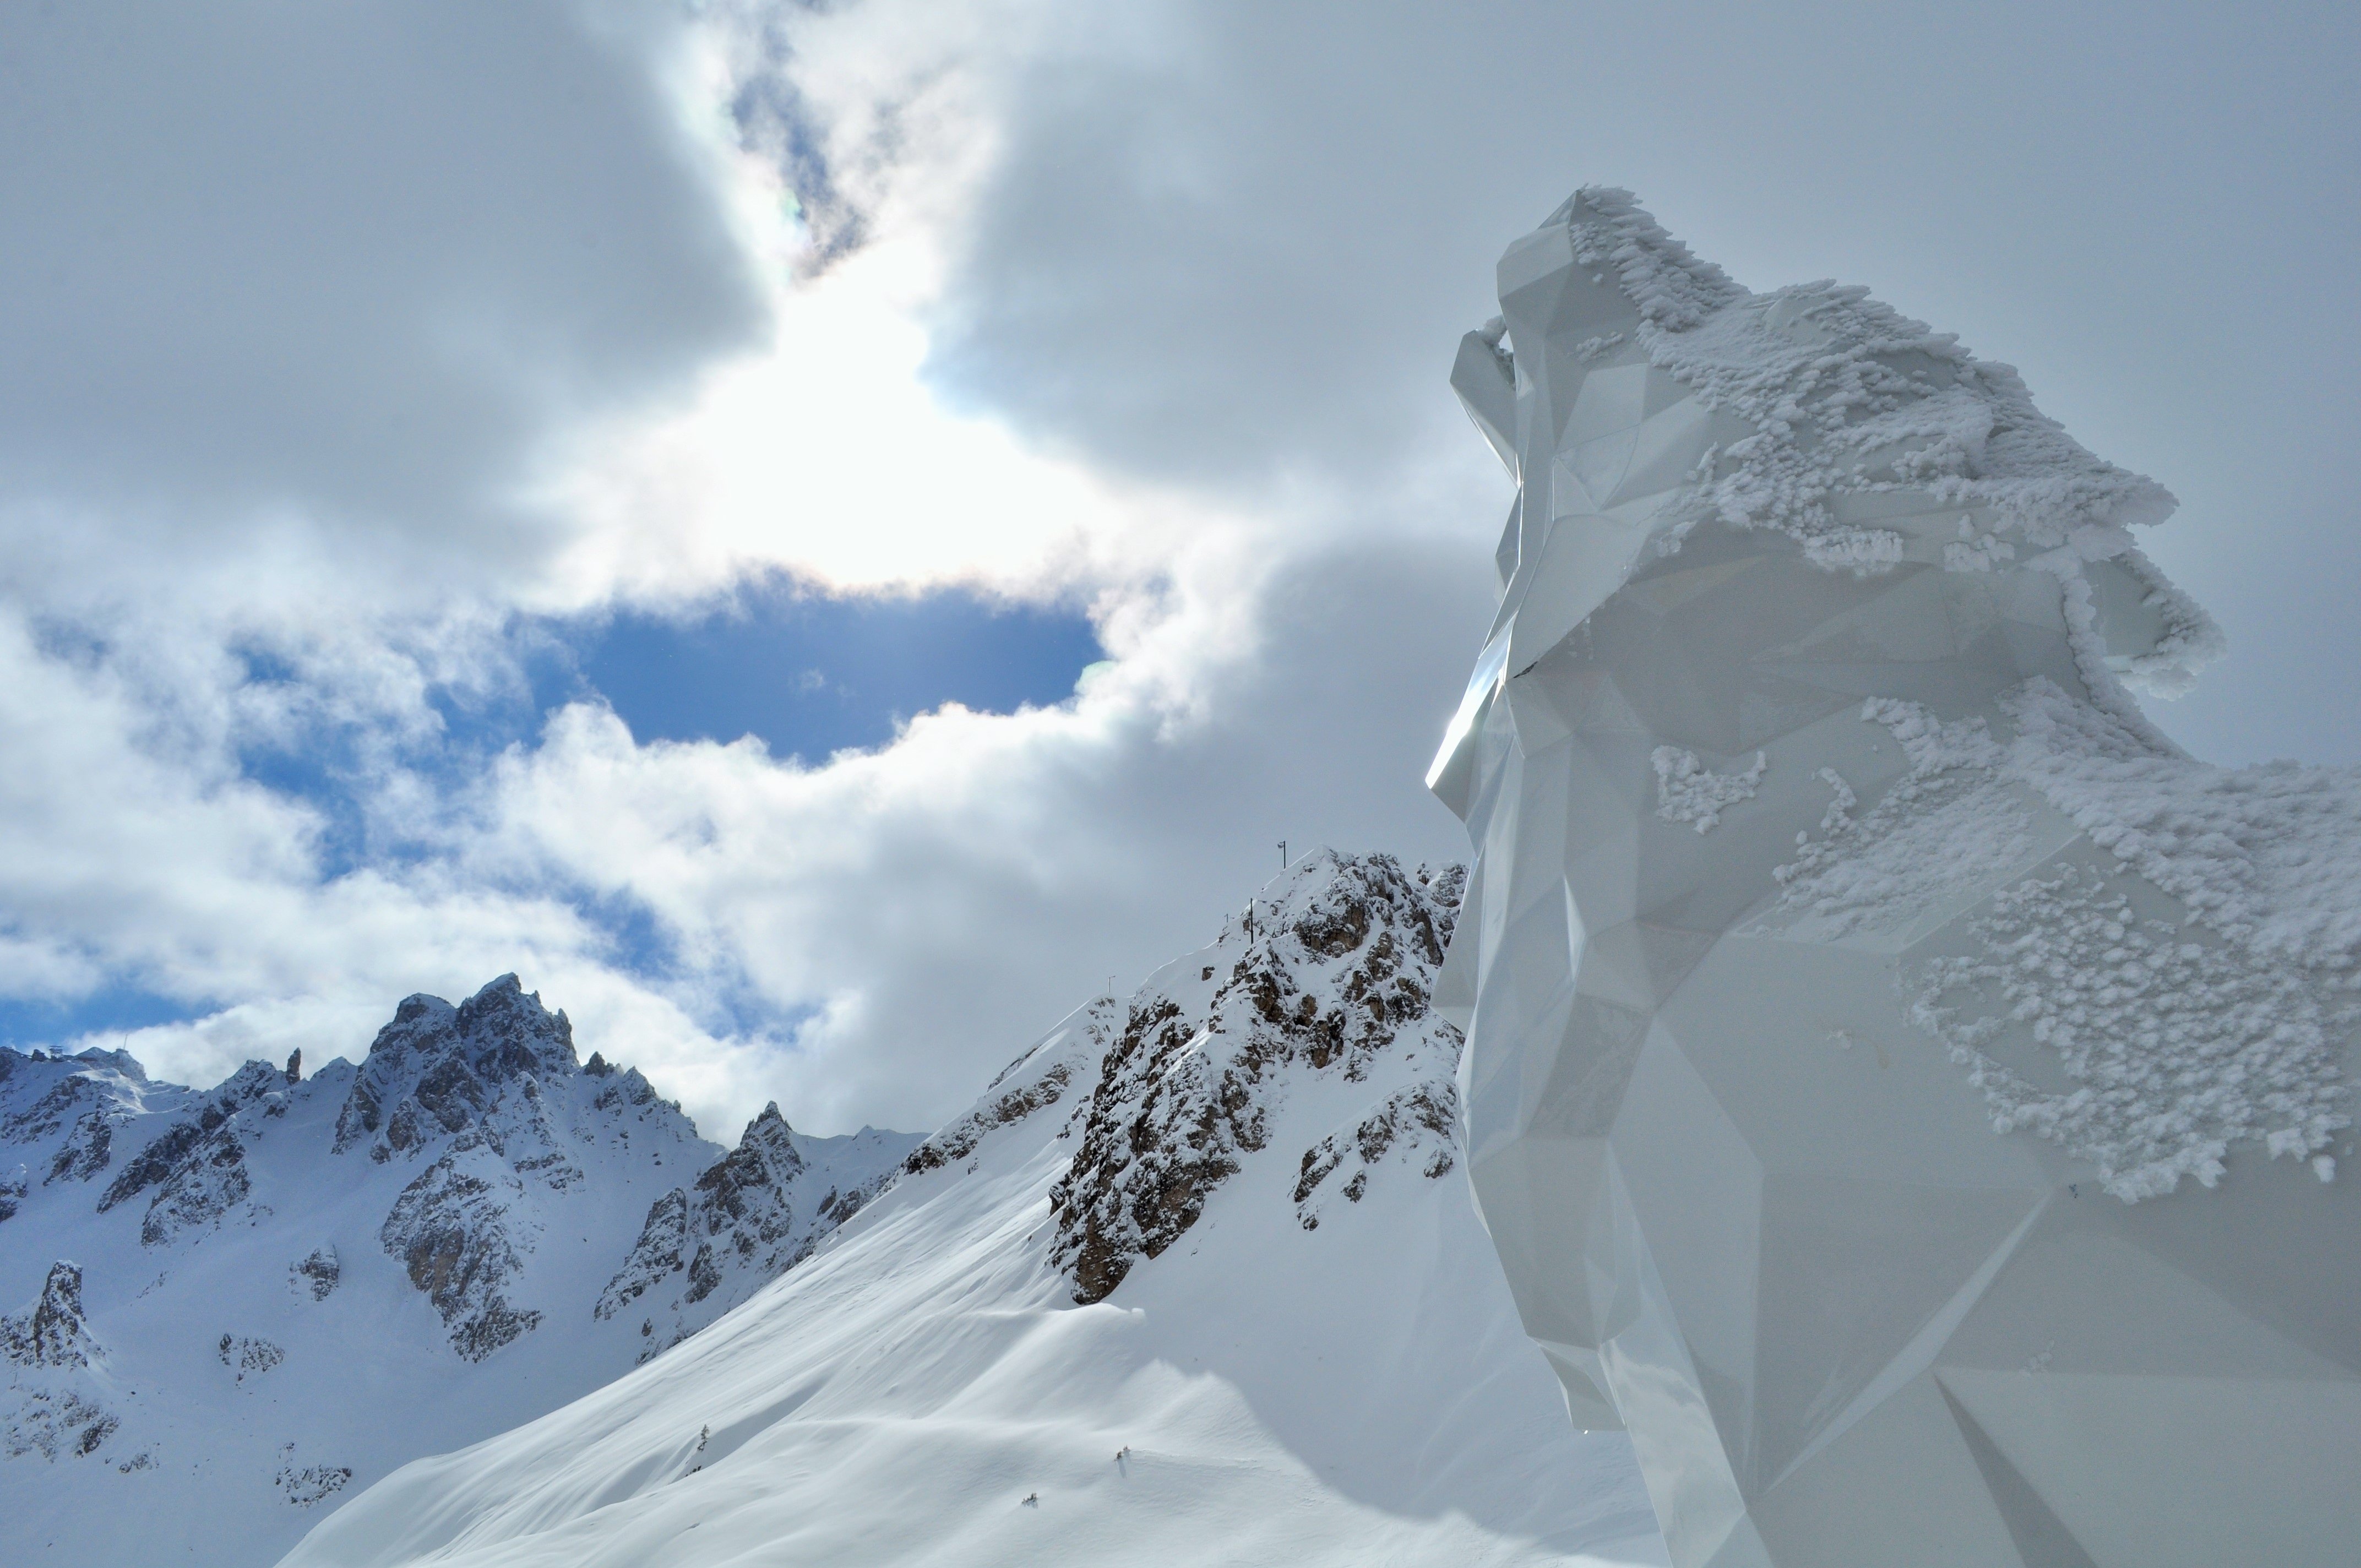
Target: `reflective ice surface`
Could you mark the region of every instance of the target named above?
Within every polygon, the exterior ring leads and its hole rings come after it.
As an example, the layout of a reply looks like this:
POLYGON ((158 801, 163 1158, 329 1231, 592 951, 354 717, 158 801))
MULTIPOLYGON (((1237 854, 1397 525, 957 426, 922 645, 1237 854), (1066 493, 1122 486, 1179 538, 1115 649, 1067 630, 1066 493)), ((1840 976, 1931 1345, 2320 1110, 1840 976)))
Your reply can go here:
POLYGON ((1754 296, 1690 256, 1620 192, 1586 189, 1501 260, 1501 318, 1463 342, 1452 382, 1520 487, 1498 554, 1503 603, 1429 783, 1469 825, 1477 862, 1438 998, 1468 1033, 1462 1083, 1476 1193, 1523 1314, 1583 1425, 1629 1427, 1676 1564, 1797 1568, 2057 1568, 2361 1562, 2361 1196, 2342 1178, 2355 1048, 2338 962, 2268 949, 2169 858, 2139 862, 2097 788, 2194 767, 2144 722, 2124 684, 2171 694, 2219 644, 2209 621, 2133 548, 2128 532, 2170 512, 2160 488, 2097 460, 2036 411, 2017 378, 1850 291, 1822 284, 1754 296))

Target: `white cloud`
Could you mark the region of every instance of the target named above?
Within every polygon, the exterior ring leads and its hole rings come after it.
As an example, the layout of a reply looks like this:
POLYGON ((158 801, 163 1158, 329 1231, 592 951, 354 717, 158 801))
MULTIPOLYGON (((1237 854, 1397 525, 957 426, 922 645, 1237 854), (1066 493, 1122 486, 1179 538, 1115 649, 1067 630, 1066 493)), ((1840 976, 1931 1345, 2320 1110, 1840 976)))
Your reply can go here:
MULTIPOLYGON (((2050 341, 2059 301, 2201 293, 2210 265, 2169 218, 2114 213, 2115 258, 2076 274, 2056 247, 2094 197, 2060 151, 2125 104, 2035 105, 2008 136, 1917 126, 1917 78, 1847 62, 1911 54, 1902 21, 1817 17, 1665 31, 1655 16, 1581 7, 1356 8, 871 0, 829 9, 715 5, 691 27, 669 6, 229 8, 109 34, 103 7, 0 14, 0 58, 40 64, 0 137, 0 992, 53 1001, 135 985, 207 1012, 131 1040, 162 1069, 204 1078, 252 1053, 355 1054, 406 992, 463 992, 509 968, 573 1015, 583 1045, 641 1065, 722 1135, 769 1096, 819 1130, 941 1115, 1065 1006, 1193 945, 1275 865, 1277 839, 1449 854, 1458 831, 1417 780, 1487 610, 1488 552, 1507 492, 1443 387, 1457 332, 1488 313, 1491 259, 1580 178, 1627 178, 1705 249, 1755 283, 1842 267, 1993 352, 2050 341), (772 570, 862 592, 965 583, 987 594, 1089 604, 1115 661, 1067 707, 1012 716, 926 715, 893 746, 806 770, 741 745, 639 745, 602 709, 577 707, 490 761, 444 747, 431 692, 516 693, 514 616, 622 603, 683 610, 772 570), (256 756, 286 751, 336 771, 353 818, 256 782, 256 756), (1994 292, 1988 253, 2035 281, 1994 292), (1851 93, 1880 133, 1824 111, 1851 93)), ((2202 425, 2169 334, 2127 328, 2083 345, 2121 368, 2069 394, 2202 425)), ((2314 245, 2222 261, 2260 271, 2240 319, 2280 363, 2324 353, 2273 313, 2314 245)), ((2254 399, 2253 428, 2208 425, 2224 455, 2265 440, 2279 404, 2254 399)), ((1967 94, 2023 65, 1952 51, 1967 94)))

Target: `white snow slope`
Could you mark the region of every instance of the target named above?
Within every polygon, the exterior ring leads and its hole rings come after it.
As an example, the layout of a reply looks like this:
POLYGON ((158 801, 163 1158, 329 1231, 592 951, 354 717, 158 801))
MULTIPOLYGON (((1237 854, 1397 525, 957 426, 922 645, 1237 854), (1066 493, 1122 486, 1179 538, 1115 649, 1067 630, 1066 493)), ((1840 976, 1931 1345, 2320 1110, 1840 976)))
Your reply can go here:
POLYGON ((860 1564, 1465 1565, 1665 1561, 1624 1438, 1573 1431, 1554 1378, 1523 1334, 1455 1163, 1455 1033, 1426 1006, 1459 892, 1459 872, 1409 877, 1389 859, 1321 854, 1298 862, 1213 945, 1160 970, 1126 1007, 1103 999, 1069 1017, 911 1157, 902 1179, 798 1266, 711 1327, 575 1404, 473 1448, 410 1464, 324 1519, 285 1561, 294 1566, 860 1564))
POLYGON ((340 1059, 293 1083, 282 1069, 256 1061, 211 1091, 150 1082, 127 1055, 0 1052, 0 1563, 190 1564, 247 1568, 275 1561, 328 1508, 408 1460, 499 1432, 590 1390, 752 1293, 848 1207, 842 1192, 870 1193, 917 1140, 897 1133, 805 1139, 766 1113, 728 1158, 636 1072, 575 1059, 569 1026, 506 976, 457 1008, 428 996, 406 1001, 358 1068, 340 1059), (671 1267, 642 1234, 652 1209, 693 1217, 697 1232, 671 1267), (625 1310, 594 1314, 619 1281, 640 1285, 625 1310), (695 1301, 689 1266, 702 1248, 708 1284, 695 1301))

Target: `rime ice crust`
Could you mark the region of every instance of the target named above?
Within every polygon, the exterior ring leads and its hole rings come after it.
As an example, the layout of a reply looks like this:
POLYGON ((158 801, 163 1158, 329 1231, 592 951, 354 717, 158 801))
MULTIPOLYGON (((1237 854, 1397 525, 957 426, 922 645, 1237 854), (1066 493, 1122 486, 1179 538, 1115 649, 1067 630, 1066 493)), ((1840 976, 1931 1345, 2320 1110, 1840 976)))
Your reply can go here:
POLYGON ((1468 1031, 1460 1084, 1473 1184, 1530 1333, 1550 1355, 1582 1425, 1629 1425, 1676 1565, 2198 1564, 2337 1555, 2361 1521, 2337 1473, 2361 1440, 2361 1199, 2335 1168, 2349 1149, 2361 921, 2361 787, 2350 773, 2205 768, 2157 734, 2124 689, 2180 690, 2221 638, 2131 544, 2173 504, 2159 486, 2094 458, 2036 410, 2016 375, 1833 283, 1751 294, 1665 235, 1625 192, 1584 190, 1501 260, 1502 317, 1463 341, 1452 381, 1520 488, 1499 552, 1502 606, 1429 781, 1467 824, 1478 851, 1436 1004, 1468 1031))

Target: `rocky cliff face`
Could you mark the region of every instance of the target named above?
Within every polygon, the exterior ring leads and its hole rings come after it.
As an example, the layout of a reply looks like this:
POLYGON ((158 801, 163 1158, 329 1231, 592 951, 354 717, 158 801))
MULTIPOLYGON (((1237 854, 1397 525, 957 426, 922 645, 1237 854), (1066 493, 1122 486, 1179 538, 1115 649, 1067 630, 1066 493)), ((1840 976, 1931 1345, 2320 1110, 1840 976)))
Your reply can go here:
POLYGON ((1053 1190, 1054 1260, 1071 1272, 1077 1301, 1098 1301, 1113 1291, 1139 1259, 1158 1256, 1196 1224, 1212 1192, 1270 1144, 1273 1107, 1301 1084, 1330 1079, 1356 1084, 1411 1077, 1376 1107, 1301 1153, 1296 1201, 1308 1229, 1332 1193, 1356 1203, 1384 1164, 1409 1163, 1429 1179, 1450 1171, 1458 1033, 1432 1012, 1431 992, 1458 910, 1460 872, 1407 873, 1389 856, 1347 857, 1325 850, 1307 858, 1194 960, 1197 972, 1176 974, 1135 997, 1098 1074, 1068 1177, 1053 1190))
POLYGON ((25 1311, 0 1320, 0 1354, 16 1366, 60 1368, 88 1366, 96 1354, 82 1306, 82 1270, 72 1262, 60 1261, 51 1266, 38 1299, 25 1311))
POLYGON ((795 1133, 774 1102, 747 1125, 738 1146, 686 1187, 675 1189, 653 1203, 631 1255, 602 1292, 594 1311, 601 1319, 639 1314, 645 1357, 669 1347, 810 1255, 818 1243, 865 1205, 895 1175, 915 1137, 869 1129, 847 1137, 814 1140, 795 1133))
POLYGON ((256 1123, 245 1113, 252 1109, 258 1117, 285 1114, 285 1077, 264 1062, 249 1061, 232 1078, 168 1121, 165 1128, 123 1166, 96 1204, 99 1213, 144 1197, 148 1200, 140 1228, 143 1245, 159 1246, 191 1227, 217 1223, 247 1201, 252 1186, 245 1157, 256 1123))

